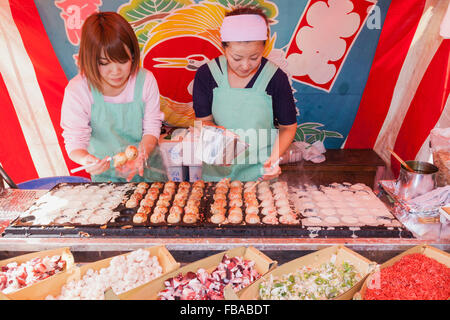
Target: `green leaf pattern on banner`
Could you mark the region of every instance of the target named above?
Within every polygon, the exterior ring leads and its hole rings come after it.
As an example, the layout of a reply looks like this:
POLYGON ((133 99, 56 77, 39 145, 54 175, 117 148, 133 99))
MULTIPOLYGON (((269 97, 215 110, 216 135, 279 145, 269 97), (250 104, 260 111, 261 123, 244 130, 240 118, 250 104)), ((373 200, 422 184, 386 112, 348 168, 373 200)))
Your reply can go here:
POLYGON ((141 50, 149 38, 149 34, 156 25, 169 14, 173 11, 184 7, 194 3, 194 0, 132 0, 127 3, 119 7, 117 12, 125 18, 132 26, 136 33, 141 50))
POLYGON ((317 129, 324 126, 320 123, 310 122, 307 123, 303 123, 298 125, 294 139, 296 141, 304 141, 310 144, 315 143, 313 142, 319 141, 324 142, 326 138, 344 138, 340 133, 332 131, 317 129))

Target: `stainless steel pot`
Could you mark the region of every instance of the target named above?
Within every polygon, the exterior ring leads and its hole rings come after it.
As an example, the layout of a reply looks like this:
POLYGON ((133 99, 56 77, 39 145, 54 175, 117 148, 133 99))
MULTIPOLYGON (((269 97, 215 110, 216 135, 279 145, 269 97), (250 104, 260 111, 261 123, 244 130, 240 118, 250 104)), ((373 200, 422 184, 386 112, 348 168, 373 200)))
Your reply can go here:
POLYGON ((419 161, 405 161, 415 172, 409 172, 402 164, 401 167, 399 176, 397 180, 397 192, 400 197, 405 200, 409 200, 426 193, 436 188, 436 175, 439 169, 431 163, 419 161))

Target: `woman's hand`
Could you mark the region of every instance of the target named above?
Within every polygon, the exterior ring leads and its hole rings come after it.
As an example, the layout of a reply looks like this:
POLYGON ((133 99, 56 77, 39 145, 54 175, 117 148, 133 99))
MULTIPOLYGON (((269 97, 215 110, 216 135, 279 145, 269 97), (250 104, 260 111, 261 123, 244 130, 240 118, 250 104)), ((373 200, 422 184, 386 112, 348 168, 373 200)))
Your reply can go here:
POLYGON ((86 172, 92 175, 98 175, 106 171, 110 168, 110 161, 106 160, 110 157, 105 157, 105 158, 101 160, 94 156, 90 154, 86 154, 80 161, 82 165, 85 165, 93 163, 97 163, 97 164, 91 167, 85 169, 86 172))
POLYGON ((263 180, 271 180, 277 178, 281 173, 281 169, 278 164, 274 166, 273 167, 273 163, 270 158, 263 164, 264 172, 263 177, 262 175, 263 180))

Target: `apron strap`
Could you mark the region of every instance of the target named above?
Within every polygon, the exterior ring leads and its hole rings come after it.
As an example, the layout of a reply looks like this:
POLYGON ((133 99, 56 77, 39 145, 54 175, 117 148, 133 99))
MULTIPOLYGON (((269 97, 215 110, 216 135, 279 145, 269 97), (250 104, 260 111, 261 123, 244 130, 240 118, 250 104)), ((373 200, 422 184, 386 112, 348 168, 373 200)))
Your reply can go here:
POLYGON ((278 67, 274 64, 268 60, 261 71, 253 86, 253 87, 256 91, 265 92, 266 89, 268 84, 277 70, 278 70, 278 67))
POLYGON ((219 87, 223 86, 228 87, 229 87, 228 78, 224 76, 227 75, 226 70, 226 61, 222 61, 227 59, 223 55, 219 57, 219 62, 221 66, 221 70, 217 64, 216 59, 210 60, 207 64, 214 79, 219 87), (225 68, 224 70, 224 66, 225 64, 225 68))
POLYGON ((93 105, 98 104, 103 104, 104 102, 104 98, 102 94, 92 85, 90 83, 90 87, 93 98, 93 105))
POLYGON ((134 90, 134 97, 133 101, 138 102, 142 101, 143 99, 143 88, 145 80, 145 73, 143 69, 140 69, 136 77, 136 80, 134 90))

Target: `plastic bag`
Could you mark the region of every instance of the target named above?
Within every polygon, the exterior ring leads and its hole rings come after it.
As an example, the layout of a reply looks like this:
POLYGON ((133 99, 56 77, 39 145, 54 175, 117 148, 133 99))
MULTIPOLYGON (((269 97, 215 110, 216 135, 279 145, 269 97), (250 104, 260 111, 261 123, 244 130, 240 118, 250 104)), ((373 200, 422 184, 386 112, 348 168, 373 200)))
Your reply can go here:
POLYGON ((450 128, 436 128, 430 131, 430 143, 431 149, 433 156, 433 162, 436 167, 438 167, 439 171, 436 176, 436 181, 438 186, 444 186, 450 184, 450 128))
POLYGON ((196 157, 206 163, 212 165, 230 165, 236 157, 248 149, 249 145, 241 141, 238 135, 228 130, 211 126, 201 126, 199 143, 196 144, 194 153, 196 157))

